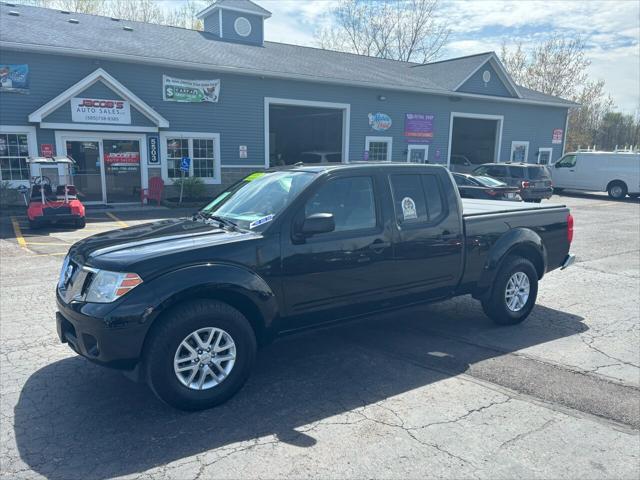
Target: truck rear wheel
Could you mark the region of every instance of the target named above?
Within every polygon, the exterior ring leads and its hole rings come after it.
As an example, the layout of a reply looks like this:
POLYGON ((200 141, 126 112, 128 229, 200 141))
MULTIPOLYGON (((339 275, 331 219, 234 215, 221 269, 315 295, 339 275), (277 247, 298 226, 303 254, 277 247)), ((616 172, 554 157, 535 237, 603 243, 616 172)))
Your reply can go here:
POLYGON ((147 382, 153 391, 161 400, 174 407, 185 410, 202 410, 221 404, 233 396, 243 385, 251 372, 256 352, 256 340, 253 329, 245 317, 237 310, 223 302, 207 300, 196 300, 176 306, 165 313, 158 326, 151 334, 144 358, 147 382))
POLYGON ((489 296, 482 301, 483 311, 498 325, 514 325, 522 322, 528 317, 536 302, 538 287, 538 274, 532 262, 525 258, 516 256, 510 256, 505 259, 496 276, 492 290, 489 296))

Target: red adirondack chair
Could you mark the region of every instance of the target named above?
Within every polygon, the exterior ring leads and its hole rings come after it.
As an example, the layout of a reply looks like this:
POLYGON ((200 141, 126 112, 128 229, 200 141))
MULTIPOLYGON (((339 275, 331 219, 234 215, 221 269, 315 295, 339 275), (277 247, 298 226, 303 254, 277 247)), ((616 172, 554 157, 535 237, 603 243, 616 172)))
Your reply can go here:
POLYGON ((149 179, 149 188, 145 189, 141 189, 141 203, 144 204, 145 198, 149 200, 155 200, 159 206, 160 205, 162 194, 164 188, 164 184, 163 180, 159 177, 153 177, 149 179))

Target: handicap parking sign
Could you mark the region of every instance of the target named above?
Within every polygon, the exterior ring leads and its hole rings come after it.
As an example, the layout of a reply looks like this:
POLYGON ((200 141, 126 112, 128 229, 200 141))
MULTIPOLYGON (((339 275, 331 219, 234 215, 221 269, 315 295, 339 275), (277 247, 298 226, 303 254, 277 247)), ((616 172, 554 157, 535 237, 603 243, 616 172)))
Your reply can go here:
POLYGON ((189 171, 190 165, 190 158, 188 157, 182 157, 181 162, 180 170, 186 173, 190 172, 189 171))

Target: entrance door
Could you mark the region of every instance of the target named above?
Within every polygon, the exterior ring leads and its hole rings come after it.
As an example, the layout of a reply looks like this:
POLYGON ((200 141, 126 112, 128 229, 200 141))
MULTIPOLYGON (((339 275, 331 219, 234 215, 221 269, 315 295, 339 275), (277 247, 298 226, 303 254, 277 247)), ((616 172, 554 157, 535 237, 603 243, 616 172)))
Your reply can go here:
POLYGON ((407 158, 410 163, 422 163, 420 164, 428 163, 428 145, 421 145, 409 144, 408 149, 407 158))
POLYGON ((65 142, 66 148, 66 154, 72 158, 75 162, 73 180, 82 201, 85 202, 106 202, 103 181, 103 171, 101 157, 101 142, 97 139, 68 140, 65 142))
POLYGON ((116 203, 135 202, 140 200, 141 177, 140 162, 140 142, 136 140, 105 139, 102 142, 105 178, 106 196, 109 203, 116 203))

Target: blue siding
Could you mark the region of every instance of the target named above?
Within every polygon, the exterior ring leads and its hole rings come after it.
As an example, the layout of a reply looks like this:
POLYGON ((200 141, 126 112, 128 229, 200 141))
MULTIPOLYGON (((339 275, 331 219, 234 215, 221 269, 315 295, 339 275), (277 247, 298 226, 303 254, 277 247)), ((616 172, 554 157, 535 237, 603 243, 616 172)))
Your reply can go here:
MULTIPOLYGON (((222 38, 230 41, 242 43, 247 43, 259 45, 263 45, 263 17, 256 15, 228 10, 222 10, 222 38), (240 17, 245 17, 251 24, 251 33, 246 37, 242 37, 235 32, 234 24, 235 20, 240 17)), ((217 10, 214 15, 218 15, 217 10)))
MULTIPOLYGON (((120 96, 115 93, 107 86, 100 81, 84 90, 83 92, 77 95, 77 97, 87 97, 99 99, 123 100, 120 96)), ((67 123, 72 123, 71 107, 70 102, 67 102, 43 119, 44 122, 67 123)), ((131 105, 131 126, 153 126, 155 124, 131 105)))
MULTIPOLYGON (((254 164, 258 166, 264 165, 264 96, 351 104, 351 114, 349 156, 351 160, 362 160, 366 135, 393 136, 393 160, 402 161, 406 159, 407 142, 404 136, 404 114, 409 113, 434 113, 434 138, 429 151, 429 162, 436 162, 436 152, 440 150, 440 162, 447 161, 450 117, 451 111, 505 116, 500 159, 508 159, 512 141, 530 141, 529 162, 535 162, 535 154, 540 147, 553 147, 553 160, 560 157, 562 145, 551 144, 553 128, 565 128, 567 108, 519 104, 491 99, 455 99, 450 97, 323 84, 188 70, 130 63, 101 61, 79 58, 12 52, 4 50, 2 56, 3 63, 29 63, 31 75, 30 93, 26 95, 4 92, 0 93, 0 122, 5 125, 28 125, 28 115, 99 67, 104 69, 169 121, 171 131, 220 133, 222 164, 226 166, 254 164), (221 97, 218 103, 188 103, 166 102, 162 100, 162 74, 188 79, 221 79, 221 97), (394 125, 385 132, 376 132, 369 127, 367 113, 383 112, 391 116, 394 125), (248 145, 248 159, 239 159, 238 145, 248 145), (377 100, 380 95, 386 96, 386 101, 377 100)), ((38 143, 53 143, 53 131, 38 129, 38 143)), ((60 111, 69 111, 64 105, 60 111)))
POLYGON ((203 31, 211 33, 217 36, 220 36, 219 27, 219 18, 217 10, 215 13, 207 16, 203 19, 203 31))
POLYGON ((488 62, 482 67, 463 84, 458 90, 460 92, 507 97, 514 97, 499 77, 494 68, 488 62), (482 79, 484 71, 489 71, 491 76, 490 80, 487 84, 482 79))

